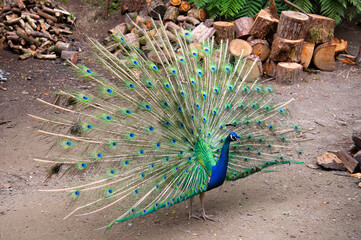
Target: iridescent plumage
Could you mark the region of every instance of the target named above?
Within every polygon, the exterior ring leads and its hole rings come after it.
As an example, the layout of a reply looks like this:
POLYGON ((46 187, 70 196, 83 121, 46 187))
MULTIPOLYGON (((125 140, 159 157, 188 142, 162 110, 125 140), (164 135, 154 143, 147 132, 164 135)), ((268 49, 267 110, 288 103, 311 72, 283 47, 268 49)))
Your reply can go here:
POLYGON ((289 124, 286 106, 291 100, 285 103, 273 102, 273 89, 247 80, 250 69, 246 69, 243 58, 232 59, 228 52, 228 44, 222 42, 218 45, 211 39, 204 40, 200 49, 191 47, 191 31, 175 31, 176 42, 169 40, 163 25, 157 28, 154 24, 157 34, 151 39, 143 29, 139 29, 147 39, 147 43, 158 59, 154 63, 147 58, 145 53, 127 42, 126 37, 121 35, 115 36, 125 58, 119 59, 94 40, 90 39, 100 64, 94 71, 84 66, 74 66, 82 76, 97 86, 89 91, 59 92, 69 103, 65 107, 38 100, 60 112, 56 116, 33 117, 45 123, 41 133, 54 138, 56 142, 48 156, 34 160, 61 166, 60 172, 69 176, 67 186, 59 189, 45 189, 41 191, 68 192, 74 210, 66 216, 110 212, 115 216, 109 226, 128 219, 153 212, 162 207, 169 207, 199 194, 211 189, 220 186, 225 180, 230 181, 245 177, 272 165, 294 162, 298 153, 292 145, 300 129, 295 125, 289 124), (105 68, 104 74, 96 74, 100 65, 105 68))

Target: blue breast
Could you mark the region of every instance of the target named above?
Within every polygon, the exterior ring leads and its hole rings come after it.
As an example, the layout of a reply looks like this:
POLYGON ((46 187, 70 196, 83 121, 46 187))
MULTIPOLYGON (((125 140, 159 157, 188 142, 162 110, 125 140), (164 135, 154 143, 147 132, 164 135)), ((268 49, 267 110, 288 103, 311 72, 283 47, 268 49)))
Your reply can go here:
POLYGON ((222 149, 220 157, 216 165, 212 167, 212 174, 208 184, 207 191, 220 186, 222 185, 224 181, 226 176, 228 163, 229 153, 229 148, 230 142, 229 137, 227 137, 223 146, 222 149))

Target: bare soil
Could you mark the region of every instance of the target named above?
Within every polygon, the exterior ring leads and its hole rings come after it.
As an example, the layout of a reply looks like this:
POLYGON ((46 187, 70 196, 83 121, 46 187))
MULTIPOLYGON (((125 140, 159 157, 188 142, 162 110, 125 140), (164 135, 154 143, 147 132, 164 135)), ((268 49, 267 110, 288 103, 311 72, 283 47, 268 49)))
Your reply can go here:
MULTIPOLYGON (((308 167, 309 163, 314 165, 316 157, 330 150, 349 149, 352 144, 351 135, 353 131, 361 131, 361 66, 351 66, 337 62, 335 71, 312 74, 305 73, 299 83, 289 86, 282 86, 269 82, 277 91, 281 99, 295 98, 295 102, 290 108, 293 116, 306 131, 306 141, 302 142, 304 164, 275 167, 281 172, 255 174, 245 179, 230 183, 207 193, 205 203, 209 214, 214 215, 215 222, 189 219, 186 201, 168 209, 162 209, 152 214, 116 225, 107 231, 95 229, 106 224, 108 219, 90 217, 73 217, 66 220, 61 220, 69 212, 61 195, 38 192, 38 188, 44 188, 43 181, 47 172, 44 166, 33 161, 32 158, 45 155, 50 143, 45 142, 36 136, 37 123, 30 119, 27 114, 39 114, 45 109, 35 98, 54 100, 53 92, 61 89, 82 88, 84 84, 77 81, 70 67, 59 60, 51 61, 30 59, 18 62, 16 54, 0 49, 0 69, 9 73, 6 81, 0 81, 0 86, 8 90, 0 90, 0 239, 252 239, 361 239, 361 188, 357 186, 361 179, 350 177, 348 172, 328 171, 308 167)), ((85 39, 86 34, 101 40, 107 35, 107 30, 117 24, 118 13, 114 13, 106 22, 101 16, 104 12, 99 8, 86 6, 77 0, 65 6, 79 18, 74 42, 82 49, 81 56, 84 62, 89 61, 85 57, 89 51, 85 39)), ((356 54, 360 43, 361 29, 352 23, 344 23, 336 28, 336 36, 349 41, 348 53, 356 54)), ((199 211, 199 202, 195 201, 195 207, 199 211)))

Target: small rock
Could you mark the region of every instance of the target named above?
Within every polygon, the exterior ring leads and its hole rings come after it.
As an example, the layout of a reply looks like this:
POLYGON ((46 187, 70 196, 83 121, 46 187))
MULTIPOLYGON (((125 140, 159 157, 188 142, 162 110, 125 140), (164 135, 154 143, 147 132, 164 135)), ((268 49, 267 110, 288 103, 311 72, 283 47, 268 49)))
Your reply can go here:
POLYGON ((324 153, 326 154, 317 157, 317 162, 316 160, 317 165, 318 165, 326 169, 334 170, 338 170, 345 171, 346 169, 342 162, 335 154, 331 153, 324 153))

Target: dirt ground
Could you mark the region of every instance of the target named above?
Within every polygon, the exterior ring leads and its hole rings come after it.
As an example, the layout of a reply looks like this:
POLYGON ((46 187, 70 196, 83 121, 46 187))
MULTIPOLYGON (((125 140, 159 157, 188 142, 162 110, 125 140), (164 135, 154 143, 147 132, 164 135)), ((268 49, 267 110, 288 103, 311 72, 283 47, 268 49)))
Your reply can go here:
MULTIPOLYGON (((44 166, 33 161, 32 158, 44 155, 49 145, 40 140, 35 133, 38 124, 30 119, 27 114, 40 114, 45 108, 34 99, 39 97, 45 99, 54 99, 53 91, 72 87, 83 88, 82 83, 78 83, 69 67, 59 60, 53 61, 34 60, 18 61, 16 54, 0 49, 0 69, 8 73, 6 81, 0 81, 0 86, 8 90, 0 90, 0 239, 176 239, 346 239, 361 239, 361 188, 357 187, 361 179, 351 178, 347 172, 327 171, 309 168, 308 165, 315 163, 316 156, 324 153, 328 150, 348 149, 351 145, 351 135, 353 131, 361 131, 361 66, 351 66, 338 62, 335 71, 312 74, 304 73, 302 81, 291 86, 281 86, 269 82, 277 91, 282 99, 296 98, 295 102, 290 108, 293 116, 307 132, 305 134, 307 141, 302 142, 304 164, 275 167, 281 172, 269 173, 258 173, 237 182, 227 184, 206 194, 205 204, 209 214, 214 215, 215 222, 207 221, 189 220, 186 201, 169 209, 162 209, 152 214, 116 225, 107 232, 95 229, 107 223, 107 219, 101 219, 90 216, 61 220, 69 212, 61 195, 37 192, 44 187, 43 181, 47 170, 44 166)), ((78 28, 75 34, 76 44, 82 48, 81 57, 86 55, 88 50, 84 42, 85 34, 101 40, 105 37, 108 29, 116 24, 118 18, 114 13, 107 22, 97 15, 103 12, 99 9, 79 4, 80 0, 65 6, 79 17, 78 28)), ((336 36, 349 41, 349 53, 356 54, 361 38, 361 28, 352 23, 344 23, 336 29, 336 36)), ((200 205, 197 199, 195 208, 199 211, 200 205)))

